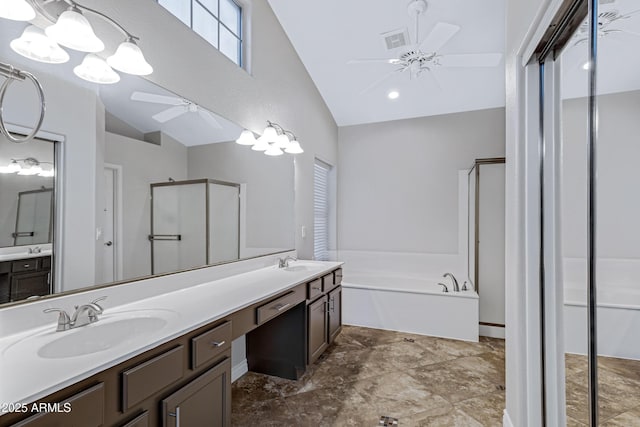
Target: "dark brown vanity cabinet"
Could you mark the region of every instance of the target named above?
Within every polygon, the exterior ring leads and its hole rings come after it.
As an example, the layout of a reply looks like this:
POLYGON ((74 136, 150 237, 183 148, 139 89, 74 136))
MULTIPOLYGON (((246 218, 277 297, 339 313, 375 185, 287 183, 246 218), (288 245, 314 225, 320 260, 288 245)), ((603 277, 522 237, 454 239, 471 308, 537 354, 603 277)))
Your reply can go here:
POLYGON ((314 363, 331 343, 333 342, 341 330, 342 324, 342 289, 340 285, 342 281, 342 269, 337 269, 330 273, 308 283, 308 304, 307 309, 308 331, 308 364, 314 363))
POLYGON ((22 300, 32 296, 40 296, 50 294, 51 270, 51 257, 48 256, 8 261, 0 263, 0 303, 12 302, 22 300))
POLYGON ((327 297, 324 295, 318 299, 307 307, 308 315, 308 364, 315 362, 328 346, 328 326, 327 297))
POLYGON ((328 295, 328 343, 331 344, 341 331, 342 323, 342 287, 340 286, 332 290, 328 295))

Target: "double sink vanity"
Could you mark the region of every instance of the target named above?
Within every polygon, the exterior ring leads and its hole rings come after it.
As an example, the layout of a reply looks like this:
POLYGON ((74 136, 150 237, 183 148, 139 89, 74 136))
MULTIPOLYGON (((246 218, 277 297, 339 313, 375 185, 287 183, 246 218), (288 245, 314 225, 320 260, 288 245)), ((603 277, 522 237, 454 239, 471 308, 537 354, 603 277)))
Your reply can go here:
POLYGON ((297 380, 337 336, 341 327, 341 262, 294 261, 270 266, 156 295, 125 304, 110 307, 108 294, 118 287, 91 292, 76 313, 63 314, 65 298, 42 300, 39 310, 46 310, 52 321, 48 324, 0 337, 0 404, 4 405, 0 426, 180 426, 199 425, 230 426, 231 394, 231 342, 246 335, 246 357, 249 370, 297 380), (93 301, 95 296, 107 296, 105 300, 93 301))

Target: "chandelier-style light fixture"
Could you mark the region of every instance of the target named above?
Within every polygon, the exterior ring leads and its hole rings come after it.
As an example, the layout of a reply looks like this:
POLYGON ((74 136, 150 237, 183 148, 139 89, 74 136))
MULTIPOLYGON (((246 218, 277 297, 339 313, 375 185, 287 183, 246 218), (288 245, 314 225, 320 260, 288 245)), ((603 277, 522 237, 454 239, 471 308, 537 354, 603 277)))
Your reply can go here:
POLYGON ((243 130, 236 142, 237 144, 251 146, 251 150, 262 151, 267 155, 272 156, 278 156, 285 153, 294 154, 299 154, 304 152, 299 143, 296 136, 292 132, 273 122, 267 121, 268 124, 262 135, 256 139, 254 133, 248 130, 243 130))
MULTIPOLYGON (((56 2, 63 2, 69 5, 68 9, 61 13, 54 24, 43 30, 33 25, 29 25, 18 39, 13 40, 10 45, 15 52, 29 59, 54 64, 63 63, 69 61, 69 54, 60 46, 87 53, 82 63, 74 68, 74 73, 82 79, 99 84, 110 84, 119 81, 120 77, 114 70, 133 75, 150 75, 153 71, 152 66, 148 63, 136 42, 139 38, 130 33, 116 21, 103 13, 79 4, 73 0, 49 0, 56 2), (124 34, 125 39, 117 48, 114 54, 105 59, 97 54, 105 49, 104 43, 95 33, 88 19, 84 16, 83 12, 88 12, 108 22, 124 34)), ((0 1, 0 17, 14 20, 27 21, 36 17, 33 7, 25 0, 0 1), (33 14, 27 12, 27 7, 33 14)))
POLYGON ((0 166, 0 173, 7 174, 27 175, 28 176, 37 175, 43 177, 53 177, 54 173, 53 162, 41 162, 31 156, 23 159, 11 159, 11 162, 6 166, 0 166), (43 165, 52 165, 49 167, 43 167, 43 165))

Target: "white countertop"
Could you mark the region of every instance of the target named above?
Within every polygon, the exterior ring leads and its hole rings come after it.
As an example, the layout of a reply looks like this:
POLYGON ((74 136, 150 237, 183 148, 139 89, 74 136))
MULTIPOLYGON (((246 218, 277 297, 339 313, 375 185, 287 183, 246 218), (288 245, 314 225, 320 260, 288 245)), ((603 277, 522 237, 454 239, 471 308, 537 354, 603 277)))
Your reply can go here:
POLYGON ((41 257, 49 256, 52 254, 52 250, 43 250, 38 253, 29 253, 25 252, 15 253, 0 254, 0 262, 27 259, 41 257))
MULTIPOLYGON (((28 404, 162 344, 264 299, 268 298, 328 272, 340 266, 341 262, 315 262, 320 268, 309 271, 287 271, 273 267, 269 267, 213 281, 111 308, 108 299, 101 303, 105 309, 102 316, 113 318, 120 317, 124 318, 132 312, 148 310, 165 310, 177 313, 161 330, 138 340, 134 345, 125 348, 117 347, 86 355, 56 359, 46 359, 37 355, 37 348, 61 336, 67 332, 55 332, 57 318, 53 314, 51 324, 5 337, 0 339, 0 404, 21 403, 28 404)), ((81 328, 88 328, 99 325, 99 321, 81 328)), ((103 294, 110 295, 107 288, 103 294)))

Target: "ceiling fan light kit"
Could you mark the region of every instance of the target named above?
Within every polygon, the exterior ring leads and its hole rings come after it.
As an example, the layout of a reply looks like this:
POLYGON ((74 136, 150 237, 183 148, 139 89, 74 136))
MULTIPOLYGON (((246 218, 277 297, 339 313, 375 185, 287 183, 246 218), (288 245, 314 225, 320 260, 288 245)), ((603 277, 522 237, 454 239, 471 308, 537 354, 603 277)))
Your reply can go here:
POLYGON ((22 21, 30 21, 36 17, 36 10, 45 18, 54 23, 43 30, 33 25, 29 25, 18 39, 13 40, 10 45, 15 52, 31 60, 54 64, 63 63, 69 61, 69 55, 60 45, 74 50, 90 53, 84 59, 82 63, 74 68, 74 74, 83 79, 94 83, 111 84, 119 81, 120 77, 113 69, 132 75, 147 75, 153 72, 152 66, 148 63, 136 42, 137 38, 130 33, 116 21, 103 13, 79 4, 72 0, 3 0, 0 4, 0 18, 22 21), (125 35, 125 41, 120 44, 115 53, 106 60, 96 54, 105 50, 105 44, 95 33, 91 24, 82 12, 87 12, 106 21, 125 35), (49 8, 59 8, 61 4, 69 6, 62 13, 52 12, 49 8))
POLYGON ((253 132, 245 129, 236 140, 236 144, 250 146, 253 151, 263 151, 265 155, 272 156, 279 156, 285 153, 292 154, 299 154, 304 152, 298 141, 296 136, 292 132, 273 122, 267 120, 267 126, 260 137, 256 139, 253 132))
MULTIPOLYGON (((415 20, 413 43, 409 42, 404 50, 395 58, 363 59, 357 59, 347 62, 351 64, 378 63, 386 63, 397 67, 359 93, 364 94, 394 75, 404 73, 408 71, 409 79, 415 79, 425 72, 430 73, 435 78, 433 68, 460 67, 493 67, 498 65, 502 57, 502 53, 462 54, 453 55, 440 53, 441 49, 461 30, 460 26, 450 23, 438 22, 424 39, 420 42, 420 20, 422 15, 426 13, 429 4, 424 0, 411 0, 407 7, 408 15, 415 20)), ((393 35, 398 31, 383 33, 383 36, 389 34, 393 35)), ((387 45, 391 43, 387 40, 387 45)))

